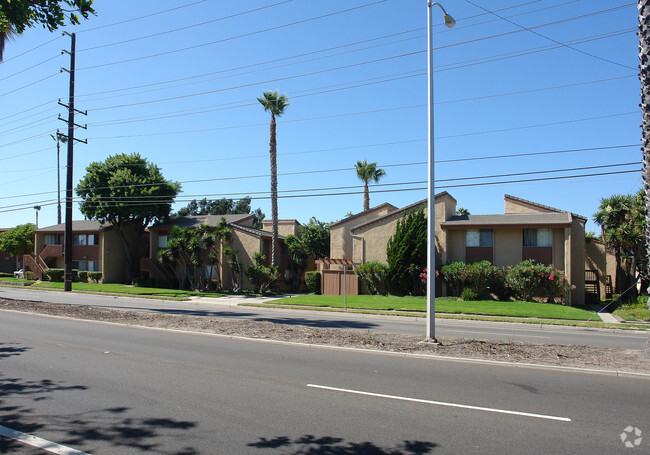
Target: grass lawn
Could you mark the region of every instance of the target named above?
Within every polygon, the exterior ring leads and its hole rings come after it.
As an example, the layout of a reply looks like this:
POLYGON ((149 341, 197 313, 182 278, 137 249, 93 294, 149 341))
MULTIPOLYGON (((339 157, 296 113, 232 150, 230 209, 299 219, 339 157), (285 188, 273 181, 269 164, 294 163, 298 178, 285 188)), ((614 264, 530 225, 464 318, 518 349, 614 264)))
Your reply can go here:
MULTIPOLYGON (((72 286, 73 291, 92 292, 112 294, 125 294, 139 296, 150 296, 172 298, 186 298, 190 296, 221 297, 226 294, 220 293, 204 293, 200 292, 170 289, 138 287, 120 284, 75 283, 72 286)), ((64 283, 60 282, 48 282, 36 283, 30 287, 35 288, 60 289, 64 289, 64 283)))
POLYGON ((636 303, 630 303, 620 304, 616 310, 612 314, 619 316, 627 321, 646 321, 650 322, 650 311, 647 306, 647 296, 640 296, 636 303))
POLYGON ((27 283, 32 282, 33 284, 33 281, 24 279, 19 279, 15 278, 12 276, 0 276, 0 282, 22 283, 27 283))
MULTIPOLYGON (((578 307, 572 307, 554 304, 522 302, 476 301, 459 301, 455 298, 445 297, 436 299, 436 312, 458 314, 467 314, 557 319, 578 320, 587 320, 594 315, 594 311, 578 307)), ((426 311, 426 299, 421 297, 376 296, 359 295, 347 297, 348 308, 384 311, 426 311)), ((293 297, 274 302, 280 304, 340 308, 344 307, 344 298, 340 296, 325 296, 312 294, 293 297)), ((602 321, 598 316, 594 316, 591 321, 602 321)))

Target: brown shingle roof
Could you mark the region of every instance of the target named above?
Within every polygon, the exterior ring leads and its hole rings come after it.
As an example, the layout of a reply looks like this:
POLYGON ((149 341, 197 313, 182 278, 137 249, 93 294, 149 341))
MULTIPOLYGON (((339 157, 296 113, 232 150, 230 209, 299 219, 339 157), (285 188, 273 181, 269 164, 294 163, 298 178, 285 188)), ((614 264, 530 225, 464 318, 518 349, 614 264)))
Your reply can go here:
MULTIPOLYGON (((72 232, 93 231, 103 231, 111 228, 110 223, 101 224, 101 223, 95 220, 77 220, 72 222, 72 232)), ((37 229, 36 232, 40 233, 43 232, 65 232, 65 223, 62 223, 37 229)))
POLYGON ((225 217, 227 224, 240 223, 254 217, 254 214, 230 214, 226 215, 210 215, 188 216, 183 216, 172 220, 166 223, 156 224, 149 229, 164 229, 176 226, 187 228, 193 228, 198 227, 203 224, 213 227, 217 226, 221 221, 225 217))

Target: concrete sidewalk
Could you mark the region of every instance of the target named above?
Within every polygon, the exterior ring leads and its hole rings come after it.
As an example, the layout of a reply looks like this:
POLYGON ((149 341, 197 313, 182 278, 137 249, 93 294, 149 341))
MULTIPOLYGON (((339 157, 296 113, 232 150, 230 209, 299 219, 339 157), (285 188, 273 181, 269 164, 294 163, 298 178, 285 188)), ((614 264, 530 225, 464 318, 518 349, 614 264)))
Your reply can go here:
POLYGON ((229 295, 222 297, 213 297, 193 296, 189 297, 190 301, 196 303, 204 303, 228 306, 236 306, 240 304, 245 304, 268 303, 275 300, 280 300, 291 297, 291 295, 264 297, 240 295, 229 295))

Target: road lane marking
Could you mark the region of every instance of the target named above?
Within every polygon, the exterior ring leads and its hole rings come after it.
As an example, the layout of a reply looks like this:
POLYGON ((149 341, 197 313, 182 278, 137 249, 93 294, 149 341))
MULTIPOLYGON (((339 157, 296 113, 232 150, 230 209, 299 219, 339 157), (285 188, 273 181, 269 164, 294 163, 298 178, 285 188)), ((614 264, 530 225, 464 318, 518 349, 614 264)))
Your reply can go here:
POLYGON ((308 387, 355 394, 382 398, 386 398, 405 401, 436 405, 442 406, 459 408, 498 413, 552 420, 568 422, 572 421, 570 418, 531 413, 493 408, 482 407, 476 406, 452 403, 412 398, 381 394, 369 392, 325 386, 313 384, 307 384, 308 387))
POLYGON ((40 448, 52 453, 59 455, 90 455, 90 454, 62 445, 31 435, 24 433, 2 426, 0 426, 0 435, 34 447, 40 448))

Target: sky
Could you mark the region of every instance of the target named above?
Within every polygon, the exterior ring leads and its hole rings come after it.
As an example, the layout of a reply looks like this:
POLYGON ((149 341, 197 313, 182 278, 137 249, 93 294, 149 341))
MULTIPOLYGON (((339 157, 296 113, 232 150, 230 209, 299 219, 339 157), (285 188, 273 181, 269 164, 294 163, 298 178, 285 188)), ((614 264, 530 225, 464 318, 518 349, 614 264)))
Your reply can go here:
MULTIPOLYGON (((270 218, 269 116, 256 100, 266 90, 279 90, 290 102, 277 126, 279 219, 335 221, 363 209, 363 187, 353 167, 359 159, 377 163, 387 174, 370 188, 370 206, 388 202, 400 208, 427 197, 427 6, 425 0, 329 0, 250 0, 243 2, 208 0, 95 0, 96 15, 65 31, 76 34, 75 108, 88 114, 77 115, 75 137, 88 141, 74 146, 73 182, 77 185, 89 164, 119 153, 138 153, 160 167, 165 178, 182 183, 174 211, 193 199, 252 196, 252 209, 259 208, 270 218)), ((472 214, 503 214, 505 193, 588 217, 587 230, 600 231, 592 219, 603 197, 637 192, 642 187, 636 2, 617 0, 449 0, 440 2, 457 21, 454 29, 445 28, 442 11, 434 8, 435 192, 447 191, 472 214)), ((51 135, 68 127, 57 117, 67 118, 68 93, 70 56, 70 37, 35 27, 7 43, 0 69, 0 228, 36 221, 34 206, 40 205, 39 227, 57 224, 57 146, 51 135)), ((62 146, 61 183, 65 188, 66 146, 62 146)), ((84 219, 75 205, 73 219, 84 219)))

